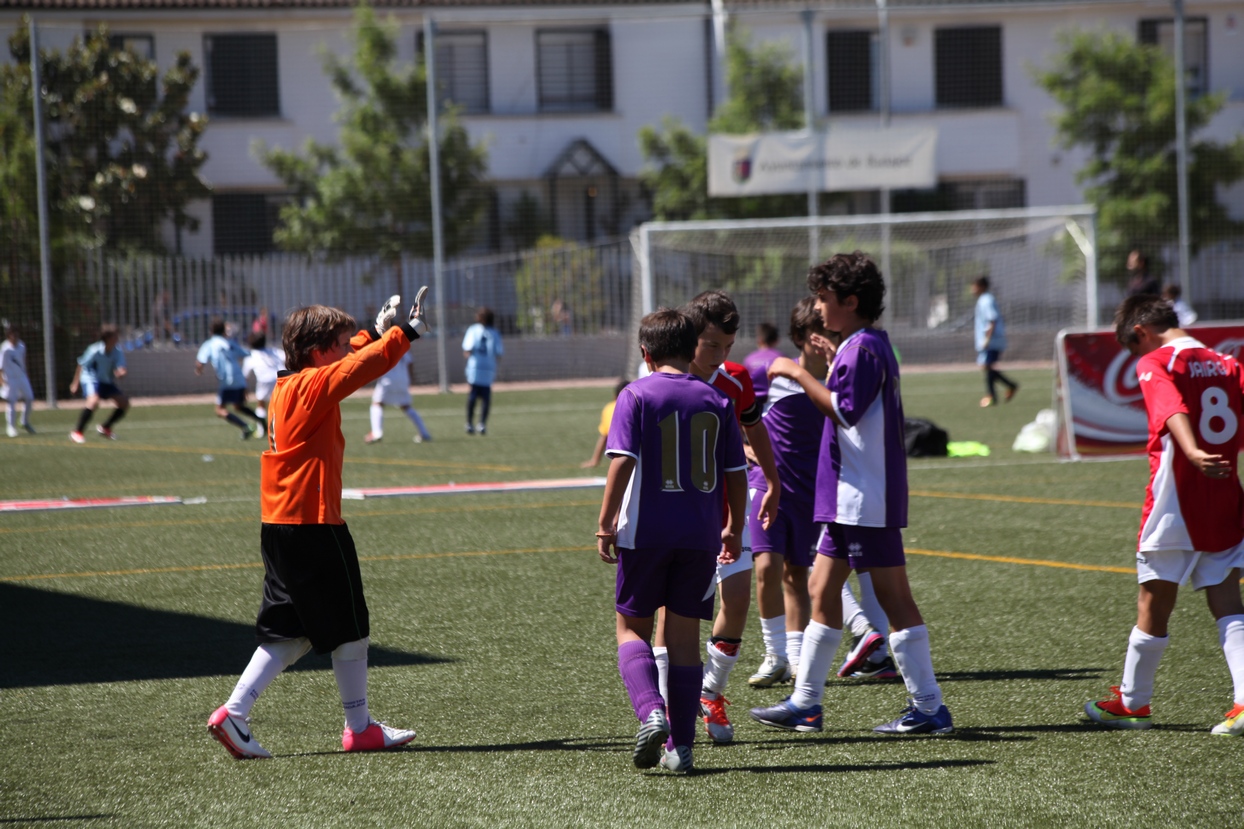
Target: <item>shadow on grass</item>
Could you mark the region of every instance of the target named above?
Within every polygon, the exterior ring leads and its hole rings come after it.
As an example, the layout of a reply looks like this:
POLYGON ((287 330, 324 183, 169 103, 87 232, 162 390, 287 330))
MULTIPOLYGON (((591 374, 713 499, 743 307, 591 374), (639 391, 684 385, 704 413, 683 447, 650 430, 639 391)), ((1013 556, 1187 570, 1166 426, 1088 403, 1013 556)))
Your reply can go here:
MULTIPOLYGON (((976 759, 948 759, 943 760, 878 763, 785 765, 773 766, 697 767, 692 771, 691 776, 702 776, 740 772, 758 774, 836 773, 853 772, 883 772, 967 768, 991 765, 996 761, 976 759)), ((669 779, 678 779, 673 776, 668 776, 669 779)))
MULTIPOLYGON (((585 738, 552 739, 508 744, 457 745, 427 746, 409 744, 377 754, 388 755, 454 753, 496 753, 538 751, 619 752, 627 749, 633 742, 633 738, 620 738, 591 737, 585 738)), ((280 755, 276 759, 300 757, 335 756, 348 757, 353 755, 340 751, 322 751, 280 755)))
POLYGON ((1033 741, 1035 737, 1017 735, 1013 736, 992 733, 996 729, 957 729, 949 734, 914 734, 895 735, 873 734, 822 734, 818 736, 781 736, 765 740, 735 740, 732 745, 749 746, 758 750, 781 749, 791 745, 828 745, 837 746, 853 744, 866 744, 876 746, 929 740, 953 742, 992 742, 999 743, 1033 741))
MULTIPOLYGON (((8 631, 0 640, 0 688, 8 688, 241 674, 256 645, 254 625, 244 624, 0 583, 0 630, 8 631)), ((373 667, 431 664, 448 660, 438 657, 371 646, 368 660, 373 667)), ((329 655, 308 654, 290 670, 331 670, 329 655)))
POLYGON ((939 672, 936 675, 939 681, 951 682, 974 681, 1044 680, 1070 681, 1096 680, 1106 673, 1106 668, 1092 667, 1094 668, 1069 668, 1029 669, 985 671, 939 672))

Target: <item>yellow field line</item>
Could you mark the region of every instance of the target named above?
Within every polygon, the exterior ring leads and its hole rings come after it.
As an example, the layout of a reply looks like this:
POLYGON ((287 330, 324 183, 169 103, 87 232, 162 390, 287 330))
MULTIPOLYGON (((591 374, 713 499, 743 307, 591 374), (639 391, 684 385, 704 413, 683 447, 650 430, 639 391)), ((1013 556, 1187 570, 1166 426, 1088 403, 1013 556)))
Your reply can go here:
MULTIPOLYGON (((212 518, 181 520, 123 522, 106 524, 61 525, 41 527, 8 528, 0 527, 0 535, 27 534, 59 532, 78 532, 84 530, 110 530, 124 528, 171 526, 197 526, 227 523, 255 522, 256 516, 243 516, 234 518, 212 518)), ((436 508, 419 508, 400 510, 377 510, 359 514, 360 519, 375 516, 420 515, 559 508, 566 507, 597 506, 599 501, 572 501, 551 503, 478 505, 436 508)))
MULTIPOLYGON (((220 571, 242 569, 257 569, 263 566, 261 562, 235 564, 191 565, 157 568, 139 568, 118 570, 22 575, 0 577, 0 582, 21 582, 58 579, 140 575, 188 572, 220 571)), ((907 553, 913 555, 1009 564, 1128 574, 1135 574, 1135 568, 1114 567, 1035 559, 919 549, 906 549, 907 553)), ((444 558, 475 557, 536 553, 590 551, 594 547, 540 547, 503 550, 397 554, 361 556, 360 561, 370 562, 424 560, 444 558)))
POLYGON ((1071 569, 1075 570, 1132 574, 1136 572, 1134 567, 1129 568, 1034 559, 976 554, 946 551, 937 551, 921 549, 906 548, 905 553, 914 555, 1021 565, 1071 569))
POLYGON ((1099 501, 1092 501, 1065 499, 1055 499, 1024 496, 1011 496, 992 494, 954 493, 933 491, 927 490, 910 490, 910 496, 934 498, 986 501, 1048 505, 1101 507, 1110 508, 1122 508, 1136 510, 1141 509, 1141 504, 1133 502, 1099 501))

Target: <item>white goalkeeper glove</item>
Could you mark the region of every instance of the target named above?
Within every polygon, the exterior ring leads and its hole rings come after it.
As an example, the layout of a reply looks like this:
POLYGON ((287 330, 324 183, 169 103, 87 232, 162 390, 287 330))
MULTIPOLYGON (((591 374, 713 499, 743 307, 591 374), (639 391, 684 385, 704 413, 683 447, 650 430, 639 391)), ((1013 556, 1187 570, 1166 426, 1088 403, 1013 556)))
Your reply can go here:
POLYGON ((408 320, 408 324, 412 327, 419 336, 426 336, 430 330, 425 318, 425 314, 424 299, 428 291, 428 286, 425 285, 420 287, 416 295, 414 304, 411 309, 408 320))
POLYGON ((401 299, 400 295, 392 295, 376 315, 375 322, 375 330, 377 335, 382 335, 391 327, 397 323, 401 299))

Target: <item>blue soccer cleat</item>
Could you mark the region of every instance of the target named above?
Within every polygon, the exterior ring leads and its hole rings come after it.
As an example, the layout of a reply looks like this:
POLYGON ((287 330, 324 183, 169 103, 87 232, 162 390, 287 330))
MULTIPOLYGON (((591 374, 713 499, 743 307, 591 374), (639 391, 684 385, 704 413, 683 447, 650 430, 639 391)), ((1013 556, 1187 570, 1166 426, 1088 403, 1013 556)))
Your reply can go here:
POLYGON ((773 707, 751 709, 749 713, 753 719, 765 725, 785 730, 810 733, 822 731, 822 706, 814 705, 807 708, 800 708, 791 703, 792 698, 788 697, 773 707))
POLYGON ((926 714, 918 710, 909 699, 909 705, 896 720, 874 728, 874 732, 886 734, 945 734, 953 731, 952 715, 944 704, 933 714, 926 714))

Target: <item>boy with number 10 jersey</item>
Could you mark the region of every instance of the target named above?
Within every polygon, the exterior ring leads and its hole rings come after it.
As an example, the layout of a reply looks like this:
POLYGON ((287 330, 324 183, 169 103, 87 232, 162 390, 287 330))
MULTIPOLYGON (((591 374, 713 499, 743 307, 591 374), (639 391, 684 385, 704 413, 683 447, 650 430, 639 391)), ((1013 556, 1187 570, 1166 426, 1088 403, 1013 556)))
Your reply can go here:
POLYGON ((1108 727, 1139 729, 1151 728, 1150 706, 1158 665, 1169 640, 1167 627, 1179 586, 1190 579, 1195 590, 1204 590, 1234 684, 1234 706, 1211 732, 1220 735, 1244 735, 1244 605, 1240 600, 1239 579, 1244 556, 1244 494, 1237 472, 1241 419, 1244 415, 1244 381, 1238 361, 1213 351, 1180 329, 1174 308, 1156 296, 1144 295, 1127 298, 1116 313, 1116 339, 1139 359, 1136 371, 1148 415, 1150 476, 1138 539, 1137 566, 1139 586, 1138 619, 1130 634, 1121 685, 1112 688, 1113 698, 1085 703, 1085 711, 1092 720, 1108 727))

